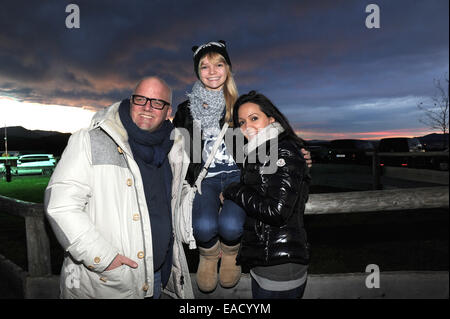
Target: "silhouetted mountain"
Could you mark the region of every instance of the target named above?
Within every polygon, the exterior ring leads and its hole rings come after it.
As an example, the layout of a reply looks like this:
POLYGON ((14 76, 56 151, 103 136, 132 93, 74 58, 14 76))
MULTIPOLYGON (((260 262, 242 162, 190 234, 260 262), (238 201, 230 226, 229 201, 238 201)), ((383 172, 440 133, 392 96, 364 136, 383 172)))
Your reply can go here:
MULTIPOLYGON (((7 131, 8 151, 18 151, 23 154, 30 153, 48 153, 53 154, 56 156, 60 156, 67 144, 68 140, 71 135, 70 133, 64 133, 53 131, 32 130, 28 130, 20 126, 16 126, 12 127, 6 127, 7 131)), ((0 135, 2 142, 4 141, 5 133, 5 129, 1 127, 1 131, 0 135)), ((5 143, 0 143, 0 148, 2 154, 4 151, 4 144, 5 143)))
MULTIPOLYGON (((421 137, 417 137, 424 146, 425 144, 427 151, 436 151, 444 149, 446 144, 447 148, 449 144, 449 134, 433 133, 421 137)), ((326 146, 331 142, 327 140, 305 140, 306 144, 309 146, 326 146)), ((375 145, 379 144, 379 140, 369 140, 375 145)))
MULTIPOLYGON (((18 126, 15 126, 11 127, 7 127, 7 130, 8 138, 11 136, 25 138, 33 138, 37 139, 37 138, 50 136, 60 134, 65 134, 63 133, 54 131, 32 130, 25 129, 24 127, 18 126)), ((5 133, 3 128, 1 128, 2 132, 1 131, 1 136, 4 137, 5 133)))
POLYGON ((306 144, 306 145, 311 146, 320 146, 324 145, 325 146, 329 145, 330 141, 326 140, 305 140, 306 144))
MULTIPOLYGON (((8 145, 8 151, 18 151, 23 154, 30 153, 50 153, 60 157, 67 144, 68 140, 71 135, 70 133, 64 133, 53 131, 33 130, 29 130, 19 126, 12 127, 7 127, 8 145)), ((433 133, 418 138, 425 145, 427 150, 442 150, 445 140, 447 143, 448 148, 448 134, 444 134, 433 133)), ((326 146, 330 143, 326 140, 307 140, 306 143, 309 146, 326 146)), ((5 132, 4 128, 0 128, 0 135, 1 140, 0 145, 0 153, 4 153, 4 140, 5 132)))
POLYGON ((437 133, 434 133, 426 135, 418 138, 424 142, 442 142, 446 137, 448 140, 449 136, 447 132, 445 135, 437 133))

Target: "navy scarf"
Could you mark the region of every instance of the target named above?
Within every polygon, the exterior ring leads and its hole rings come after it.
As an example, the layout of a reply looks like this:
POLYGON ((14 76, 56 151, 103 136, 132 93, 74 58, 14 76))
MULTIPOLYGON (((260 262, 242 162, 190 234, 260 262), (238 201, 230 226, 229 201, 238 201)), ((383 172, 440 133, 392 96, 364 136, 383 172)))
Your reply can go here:
POLYGON ((159 129, 153 132, 150 132, 140 129, 133 121, 130 114, 130 101, 127 99, 121 102, 119 109, 119 114, 122 122, 127 131, 129 138, 129 143, 133 153, 134 157, 142 161, 147 165, 161 167, 169 152, 173 144, 173 140, 170 139, 170 135, 174 127, 169 120, 164 121, 159 129))
POLYGON ((155 271, 162 268, 163 283, 167 283, 170 274, 172 255, 172 235, 171 210, 170 206, 172 175, 170 165, 167 156, 174 142, 170 138, 173 127, 172 123, 168 120, 164 121, 160 127, 152 133, 141 129, 133 122, 130 113, 130 100, 123 100, 119 108, 119 112, 120 118, 128 134, 128 140, 134 157, 138 165, 142 177, 146 200, 151 222, 153 245, 153 258, 155 271))

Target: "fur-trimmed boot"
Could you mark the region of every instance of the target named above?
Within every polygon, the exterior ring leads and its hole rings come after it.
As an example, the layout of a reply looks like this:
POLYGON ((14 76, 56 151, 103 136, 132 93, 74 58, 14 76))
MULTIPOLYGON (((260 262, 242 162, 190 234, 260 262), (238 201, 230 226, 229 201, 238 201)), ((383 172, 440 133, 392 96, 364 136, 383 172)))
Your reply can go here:
POLYGON ((221 263, 219 273, 220 283, 222 287, 226 288, 230 288, 234 286, 239 282, 241 275, 241 266, 236 264, 236 258, 239 250, 240 244, 232 246, 228 246, 221 242, 221 246, 222 254, 221 263))
POLYGON ((198 288, 204 292, 211 292, 216 288, 218 280, 217 268, 218 262, 220 255, 220 246, 218 241, 213 247, 209 248, 198 247, 199 249, 199 263, 196 276, 198 288))

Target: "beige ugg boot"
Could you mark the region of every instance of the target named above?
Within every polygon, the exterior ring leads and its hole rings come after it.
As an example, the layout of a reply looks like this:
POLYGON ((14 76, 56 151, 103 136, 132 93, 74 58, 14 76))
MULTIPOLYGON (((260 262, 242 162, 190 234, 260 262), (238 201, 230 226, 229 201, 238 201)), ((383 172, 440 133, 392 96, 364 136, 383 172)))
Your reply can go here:
POLYGON ((217 267, 218 262, 220 253, 220 246, 218 241, 214 246, 210 248, 206 248, 198 247, 199 249, 200 260, 196 276, 197 280, 197 284, 200 290, 204 292, 211 292, 216 288, 218 280, 217 267))
POLYGON ((240 244, 233 246, 228 246, 222 243, 221 242, 221 246, 222 254, 221 263, 219 273, 220 283, 222 287, 226 288, 230 288, 234 286, 239 282, 241 275, 241 266, 236 265, 236 259, 240 245, 240 244))

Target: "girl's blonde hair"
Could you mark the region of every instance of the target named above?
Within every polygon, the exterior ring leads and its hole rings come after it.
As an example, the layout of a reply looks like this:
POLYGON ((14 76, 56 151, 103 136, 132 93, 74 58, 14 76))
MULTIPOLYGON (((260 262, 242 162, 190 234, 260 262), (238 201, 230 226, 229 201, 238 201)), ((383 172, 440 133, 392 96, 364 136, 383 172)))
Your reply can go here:
MULTIPOLYGON (((227 72, 227 78, 224 84, 223 89, 226 104, 226 108, 225 121, 229 123, 230 127, 233 127, 233 107, 239 95, 230 67, 227 63, 224 57, 220 54, 216 52, 209 52, 203 56, 200 61, 205 57, 209 57, 208 58, 212 63, 219 61, 225 64, 227 72)), ((200 73, 201 61, 199 64, 199 68, 198 72, 200 73)))

